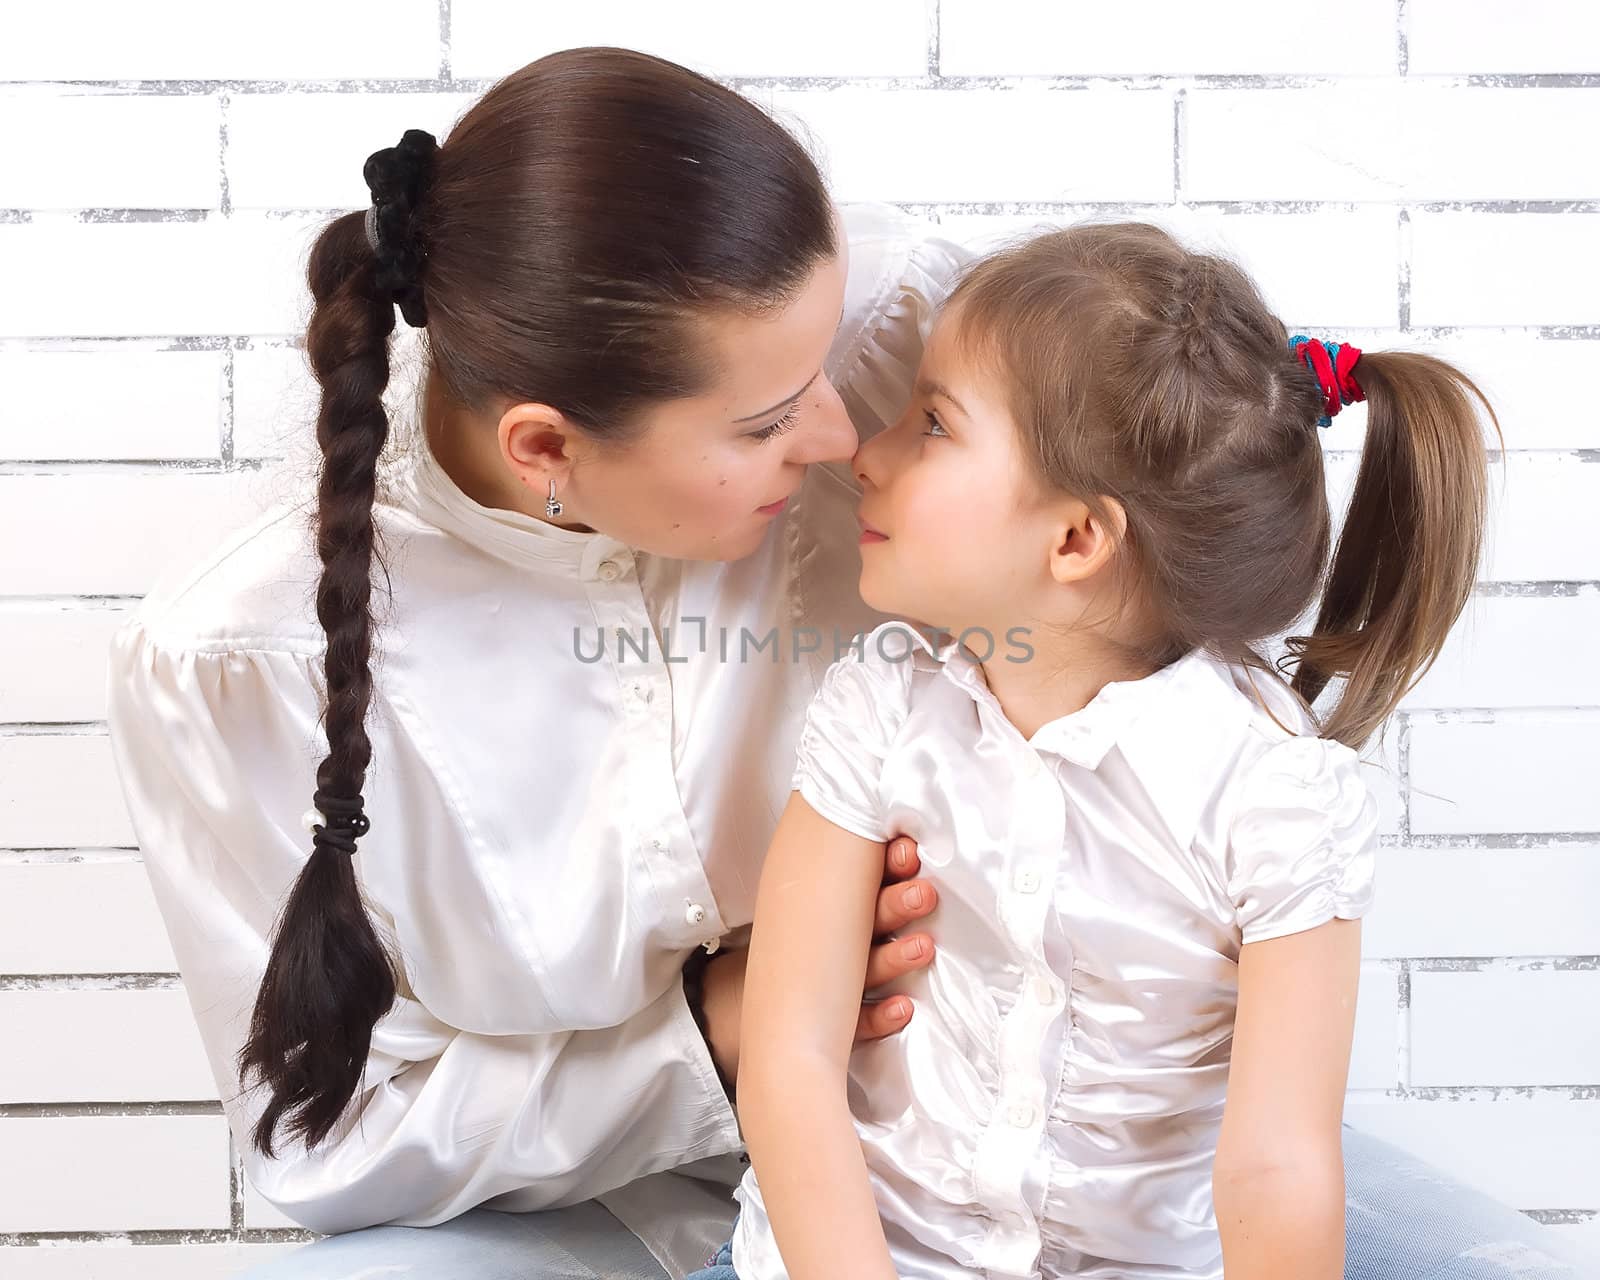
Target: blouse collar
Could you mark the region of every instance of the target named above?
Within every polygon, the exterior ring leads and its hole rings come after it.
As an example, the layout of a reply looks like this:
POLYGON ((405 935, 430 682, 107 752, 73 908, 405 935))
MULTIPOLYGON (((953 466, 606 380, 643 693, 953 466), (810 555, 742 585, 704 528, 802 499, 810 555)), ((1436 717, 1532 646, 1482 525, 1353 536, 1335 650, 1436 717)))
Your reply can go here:
POLYGON ((430 450, 425 432, 417 431, 410 464, 401 470, 396 484, 409 505, 429 523, 515 567, 539 569, 574 576, 586 581, 598 578, 602 564, 625 562, 633 550, 621 540, 597 531, 585 532, 566 529, 521 512, 485 506, 466 495, 454 482, 430 450))
MULTIPOLYGON (((1041 725, 1027 741, 1030 747, 1054 753, 1079 766, 1095 770, 1114 746, 1126 746, 1142 736, 1187 737, 1186 729, 1204 730, 1209 717, 1216 717, 1223 700, 1233 702, 1236 691, 1231 680, 1205 652, 1196 649, 1149 676, 1106 684, 1085 707, 1041 725)), ((917 646, 938 661, 941 674, 1002 719, 1006 717, 975 655, 953 639, 936 648, 918 634, 917 646)))

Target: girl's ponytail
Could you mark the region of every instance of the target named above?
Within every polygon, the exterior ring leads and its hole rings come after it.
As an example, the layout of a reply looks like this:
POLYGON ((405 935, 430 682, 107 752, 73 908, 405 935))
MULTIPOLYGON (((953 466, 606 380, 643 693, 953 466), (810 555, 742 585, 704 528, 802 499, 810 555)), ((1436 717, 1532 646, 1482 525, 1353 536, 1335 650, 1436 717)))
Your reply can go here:
POLYGON ((1309 704, 1335 676, 1346 679, 1338 700, 1323 722, 1323 735, 1357 748, 1367 740, 1436 659, 1476 580, 1486 512, 1487 458, 1475 397, 1499 430, 1491 405, 1473 381, 1441 359, 1415 353, 1362 353, 1353 371, 1369 406, 1367 432, 1356 483, 1312 633, 1287 642, 1295 667, 1292 686, 1309 704))
POLYGON ((314 802, 321 813, 309 859, 302 868, 283 909, 238 1065, 241 1078, 254 1071, 272 1095, 253 1132, 254 1147, 270 1159, 278 1123, 313 1147, 330 1132, 358 1088, 376 1022, 390 1009, 396 994, 395 972, 362 902, 352 860, 356 838, 366 830, 360 795, 372 749, 364 726, 371 695, 371 577, 376 469, 389 429, 382 398, 389 378, 388 338, 394 327, 395 300, 368 239, 365 215, 353 212, 336 220, 321 234, 310 256, 308 278, 315 305, 307 336, 308 357, 323 394, 316 432, 323 457, 317 493, 316 546, 322 566, 315 609, 326 634, 326 734, 330 751, 319 767, 314 802))

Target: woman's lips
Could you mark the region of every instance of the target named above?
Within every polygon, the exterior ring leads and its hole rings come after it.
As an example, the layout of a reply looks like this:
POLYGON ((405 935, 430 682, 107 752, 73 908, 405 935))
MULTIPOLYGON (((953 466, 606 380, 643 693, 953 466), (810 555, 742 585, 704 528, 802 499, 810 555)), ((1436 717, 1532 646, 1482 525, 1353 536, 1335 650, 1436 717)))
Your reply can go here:
POLYGON ((788 502, 788 496, 772 504, 757 508, 758 512, 765 515, 775 515, 782 511, 788 502))
POLYGON ((859 544, 864 545, 888 540, 887 536, 874 528, 858 515, 858 521, 861 525, 863 531, 859 539, 859 544))

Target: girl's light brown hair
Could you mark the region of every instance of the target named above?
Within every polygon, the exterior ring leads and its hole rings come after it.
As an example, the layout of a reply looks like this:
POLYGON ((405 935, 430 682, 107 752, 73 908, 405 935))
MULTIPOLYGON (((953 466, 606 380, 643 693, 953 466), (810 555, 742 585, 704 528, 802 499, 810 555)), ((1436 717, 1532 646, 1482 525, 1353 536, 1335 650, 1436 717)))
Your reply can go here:
POLYGON ((1226 259, 1190 251, 1157 226, 1123 223, 1085 225, 1042 235, 983 259, 966 274, 947 304, 965 349, 999 377, 1037 480, 1098 506, 1112 499, 1127 513, 1126 552, 1152 623, 1146 658, 1163 665, 1195 646, 1256 667, 1266 666, 1257 647, 1318 606, 1311 634, 1290 637, 1283 667, 1308 705, 1337 677, 1344 683, 1322 722, 1324 736, 1358 747, 1370 737, 1437 656, 1475 583, 1485 520, 1488 459, 1474 400, 1495 420, 1487 400, 1467 375, 1424 353, 1364 352, 1353 371, 1370 409, 1354 494, 1330 565, 1331 526, 1318 421, 1323 403, 1317 380, 1290 351, 1287 332, 1244 271, 1226 259))

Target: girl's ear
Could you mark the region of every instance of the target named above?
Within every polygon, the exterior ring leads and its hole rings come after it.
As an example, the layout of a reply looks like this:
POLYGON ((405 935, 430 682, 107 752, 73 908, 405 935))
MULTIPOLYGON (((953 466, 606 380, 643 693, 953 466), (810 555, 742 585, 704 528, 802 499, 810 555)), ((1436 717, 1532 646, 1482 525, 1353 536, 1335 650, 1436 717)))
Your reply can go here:
POLYGON ((1051 572, 1056 581, 1064 585, 1085 582, 1111 564, 1125 533, 1127 522, 1125 508, 1113 499, 1101 496, 1093 506, 1080 500, 1070 499, 1062 506, 1051 556, 1051 572))

